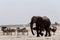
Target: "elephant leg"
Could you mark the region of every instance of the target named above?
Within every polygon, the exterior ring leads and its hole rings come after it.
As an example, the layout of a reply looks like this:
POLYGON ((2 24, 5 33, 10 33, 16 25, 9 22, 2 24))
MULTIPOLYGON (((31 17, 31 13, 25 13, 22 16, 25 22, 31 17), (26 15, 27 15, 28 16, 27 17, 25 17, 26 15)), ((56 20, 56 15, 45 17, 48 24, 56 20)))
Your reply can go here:
POLYGON ((49 32, 49 36, 51 36, 50 30, 49 32))
POLYGON ((46 34, 45 36, 47 36, 47 35, 50 36, 51 36, 50 29, 48 27, 46 30, 46 34))
POLYGON ((45 36, 46 38, 47 35, 47 30, 45 36))
POLYGON ((39 29, 40 28, 36 27, 37 37, 39 37, 39 29))
POLYGON ((49 27, 48 32, 49 36, 51 36, 50 29, 49 27))
POLYGON ((47 27, 46 30, 45 28, 46 32, 45 37, 47 37, 48 33, 47 27))
POLYGON ((37 31, 37 37, 39 37, 39 30, 35 30, 37 31))
POLYGON ((42 29, 40 29, 40 35, 43 36, 42 29))

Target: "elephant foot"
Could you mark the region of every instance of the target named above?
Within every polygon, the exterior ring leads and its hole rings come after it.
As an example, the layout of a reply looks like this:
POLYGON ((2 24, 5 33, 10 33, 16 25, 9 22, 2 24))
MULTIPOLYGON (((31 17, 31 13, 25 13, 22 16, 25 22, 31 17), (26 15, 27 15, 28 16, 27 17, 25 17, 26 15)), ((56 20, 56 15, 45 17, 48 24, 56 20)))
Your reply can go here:
POLYGON ((41 36, 37 36, 35 37, 39 37, 41 36))
POLYGON ((40 33, 41 36, 43 36, 43 33, 40 33))
POLYGON ((40 37, 38 33, 36 37, 40 37))
POLYGON ((49 37, 51 36, 50 34, 49 37))
POLYGON ((41 33, 41 36, 43 36, 43 33, 41 33))
POLYGON ((47 35, 44 36, 47 37, 47 35))

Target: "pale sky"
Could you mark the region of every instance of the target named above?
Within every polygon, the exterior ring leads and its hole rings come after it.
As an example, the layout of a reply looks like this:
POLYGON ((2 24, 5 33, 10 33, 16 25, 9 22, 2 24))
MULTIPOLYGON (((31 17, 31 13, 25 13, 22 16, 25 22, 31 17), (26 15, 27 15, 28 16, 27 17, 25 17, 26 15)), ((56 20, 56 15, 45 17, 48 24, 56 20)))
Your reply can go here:
POLYGON ((56 22, 60 23, 60 0, 0 0, 0 25, 5 25, 18 24, 28 24, 30 21, 32 16, 48 16, 50 19, 52 23, 56 22))

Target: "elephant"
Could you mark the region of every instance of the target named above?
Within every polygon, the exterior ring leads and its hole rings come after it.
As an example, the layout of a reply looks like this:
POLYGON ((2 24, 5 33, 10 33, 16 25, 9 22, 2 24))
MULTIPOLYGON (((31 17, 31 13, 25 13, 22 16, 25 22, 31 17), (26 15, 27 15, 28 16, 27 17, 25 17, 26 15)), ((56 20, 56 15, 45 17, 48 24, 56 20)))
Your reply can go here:
POLYGON ((46 32, 45 36, 51 36, 50 29, 51 22, 50 19, 46 16, 40 17, 42 16, 34 16, 31 18, 30 27, 31 31, 33 35, 35 35, 33 31, 34 29, 33 24, 35 23, 36 24, 36 28, 35 29, 37 33, 37 37, 39 37, 39 33, 42 37, 43 35, 42 31, 45 30, 46 32))

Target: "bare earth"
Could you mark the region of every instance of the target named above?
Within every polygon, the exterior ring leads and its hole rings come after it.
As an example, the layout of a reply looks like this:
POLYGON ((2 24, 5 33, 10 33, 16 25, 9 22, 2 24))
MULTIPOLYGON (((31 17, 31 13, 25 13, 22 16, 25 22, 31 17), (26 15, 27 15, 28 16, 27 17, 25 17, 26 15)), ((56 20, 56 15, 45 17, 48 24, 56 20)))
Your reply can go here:
MULTIPOLYGON (((60 40, 60 26, 56 26, 57 28, 57 30, 54 36, 53 33, 51 37, 44 37, 46 36, 40 37, 42 36, 38 37, 32 35, 29 27, 26 27, 29 31, 27 36, 25 32, 25 35, 20 34, 20 35, 15 34, 17 33, 13 33, 13 35, 2 35, 3 33, 0 29, 0 40, 60 40)), ((13 28, 13 27, 12 26, 12 28, 13 28)))

